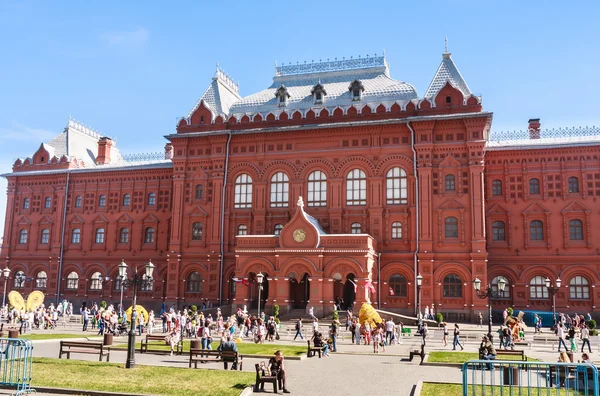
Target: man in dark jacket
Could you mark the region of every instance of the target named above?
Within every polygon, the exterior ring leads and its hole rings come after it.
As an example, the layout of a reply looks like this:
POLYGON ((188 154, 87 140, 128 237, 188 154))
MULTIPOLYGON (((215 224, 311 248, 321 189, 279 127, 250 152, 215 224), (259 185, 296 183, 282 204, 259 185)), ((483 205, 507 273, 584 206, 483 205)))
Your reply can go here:
MULTIPOLYGON (((237 344, 233 341, 227 336, 222 338, 221 343, 217 349, 218 351, 225 352, 225 351, 238 352, 237 344)), ((232 370, 237 370, 237 363, 234 357, 229 358, 223 358, 224 369, 227 370, 229 361, 232 363, 232 370)))

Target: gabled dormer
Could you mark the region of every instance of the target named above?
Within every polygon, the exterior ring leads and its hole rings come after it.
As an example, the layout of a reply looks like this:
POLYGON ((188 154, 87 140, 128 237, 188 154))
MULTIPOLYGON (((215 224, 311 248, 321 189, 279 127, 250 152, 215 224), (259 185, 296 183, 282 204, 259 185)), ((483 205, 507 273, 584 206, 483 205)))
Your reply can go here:
POLYGON ((276 90, 275 95, 277 99, 277 102, 278 106, 282 107, 287 105, 287 101, 290 96, 290 95, 285 85, 281 84, 281 86, 276 90))
POLYGON ((327 94, 323 86, 319 81, 313 88, 311 91, 312 96, 313 94, 314 104, 321 104, 324 102, 324 98, 327 94))
POLYGON ((362 93, 365 89, 364 86, 360 80, 356 79, 350 84, 349 88, 352 98, 353 101, 360 101, 362 98, 362 93))

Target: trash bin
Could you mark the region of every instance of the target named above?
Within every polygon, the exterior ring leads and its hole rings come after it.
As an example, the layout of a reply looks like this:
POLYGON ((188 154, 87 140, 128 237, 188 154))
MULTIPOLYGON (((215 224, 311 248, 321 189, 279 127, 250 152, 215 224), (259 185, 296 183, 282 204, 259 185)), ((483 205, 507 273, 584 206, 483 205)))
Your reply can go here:
POLYGON ((19 331, 17 330, 9 330, 8 333, 8 338, 18 338, 19 335, 19 331))
POLYGON ((197 339, 192 339, 190 342, 190 349, 201 349, 201 341, 197 339))
POLYGON ((512 385, 519 385, 519 370, 518 366, 507 366, 503 367, 503 384, 511 386, 512 385))
POLYGON ((108 334, 104 334, 103 343, 105 345, 112 345, 113 343, 113 334, 107 333, 108 334))

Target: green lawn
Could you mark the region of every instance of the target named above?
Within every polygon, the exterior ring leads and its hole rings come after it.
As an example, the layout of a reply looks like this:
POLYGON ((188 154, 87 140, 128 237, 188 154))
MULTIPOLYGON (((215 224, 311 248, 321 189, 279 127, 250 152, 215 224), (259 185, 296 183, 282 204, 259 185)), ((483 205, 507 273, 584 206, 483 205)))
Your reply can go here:
MULTIPOLYGON (((36 340, 63 339, 74 338, 86 338, 86 335, 76 334, 72 334, 50 333, 43 333, 31 334, 27 333, 25 334, 19 335, 19 338, 25 339, 36 340)), ((102 340, 101 336, 97 336, 98 340, 102 340)), ((95 338, 94 336, 87 338, 95 338)))
MULTIPOLYGON (((550 394, 553 396, 574 396, 578 394, 573 389, 569 389, 569 393, 563 388, 558 393, 556 388, 550 391, 544 388, 531 388, 531 393, 528 393, 526 388, 513 387, 507 386, 495 386, 493 390, 489 385, 483 389, 479 386, 469 388, 469 396, 478 396, 507 395, 512 394, 517 395, 546 396, 550 394), (514 393, 510 393, 511 389, 514 393)), ((463 396, 463 391, 462 384, 432 383, 424 382, 421 391, 421 396, 463 396)))
MULTIPOLYGON (((478 360, 479 358, 478 353, 464 352, 444 352, 437 351, 433 352, 430 352, 428 358, 427 362, 448 363, 463 363, 470 360, 478 360)), ((518 356, 506 355, 502 355, 502 351, 497 351, 499 357, 502 357, 502 360, 515 360, 519 361, 522 359, 518 356)), ((528 358, 528 361, 539 361, 536 359, 528 358)))
MULTIPOLYGON (((266 344, 258 344, 247 342, 237 344, 239 353, 245 355, 273 355, 277 350, 281 350, 284 356, 300 356, 306 354, 307 350, 306 347, 287 345, 264 343, 266 344)), ((150 344, 151 345, 150 349, 170 350, 170 347, 163 342, 157 341, 151 341, 150 344)), ((190 346, 190 340, 184 340, 184 352, 189 352, 190 346)), ((113 348, 126 348, 128 344, 115 344, 113 348)), ((214 351, 219 346, 219 342, 213 342, 211 345, 214 351)), ((140 342, 136 342, 136 350, 139 350, 140 346, 140 342)))
POLYGON ((149 366, 139 366, 134 369, 125 369, 123 364, 59 359, 39 358, 33 358, 33 387, 41 386, 126 393, 179 396, 213 395, 218 396, 238 395, 244 388, 254 383, 255 373, 226 370, 212 370, 149 366), (68 375, 57 375, 57 373, 68 373, 68 375))

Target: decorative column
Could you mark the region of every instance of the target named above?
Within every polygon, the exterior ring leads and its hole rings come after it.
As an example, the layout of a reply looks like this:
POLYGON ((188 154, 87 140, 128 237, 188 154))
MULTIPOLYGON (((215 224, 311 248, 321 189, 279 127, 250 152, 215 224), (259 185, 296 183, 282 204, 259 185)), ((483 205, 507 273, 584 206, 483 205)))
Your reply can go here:
POLYGON ((322 298, 318 301, 322 301, 322 305, 323 315, 333 312, 334 296, 334 278, 323 278, 321 288, 321 292, 322 298))
MULTIPOLYGON (((320 276, 314 276, 310 278, 310 297, 309 306, 314 306, 314 311, 316 316, 323 316, 326 310, 326 306, 323 294, 324 285, 329 283, 327 279, 320 276)), ((333 294, 333 282, 331 282, 331 288, 333 294)))

